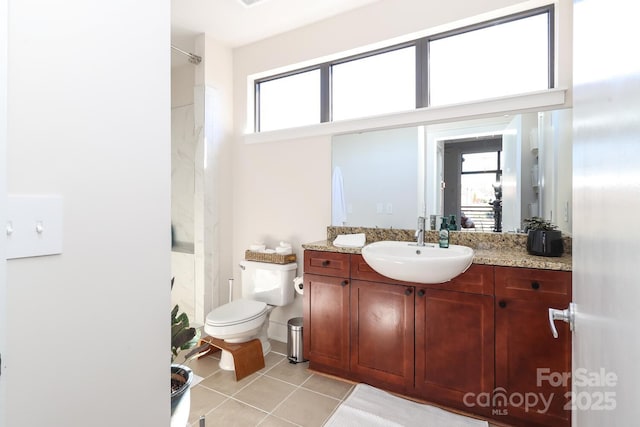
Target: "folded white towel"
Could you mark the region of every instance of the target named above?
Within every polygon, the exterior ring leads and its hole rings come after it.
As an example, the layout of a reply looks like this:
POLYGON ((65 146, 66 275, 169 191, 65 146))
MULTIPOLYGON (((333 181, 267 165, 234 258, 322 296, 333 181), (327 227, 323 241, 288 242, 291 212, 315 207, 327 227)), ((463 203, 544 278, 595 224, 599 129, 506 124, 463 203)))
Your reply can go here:
POLYGON ((264 252, 266 248, 265 244, 259 243, 254 243, 249 246, 249 250, 251 251, 258 252, 264 252))
POLYGON ((364 247, 366 240, 365 233, 355 233, 357 234, 352 234, 338 235, 334 241, 333 240, 333 245, 337 247, 353 248, 364 247))
POLYGON ((292 254, 292 248, 290 247, 285 247, 279 246, 275 248, 275 253, 285 255, 292 254))

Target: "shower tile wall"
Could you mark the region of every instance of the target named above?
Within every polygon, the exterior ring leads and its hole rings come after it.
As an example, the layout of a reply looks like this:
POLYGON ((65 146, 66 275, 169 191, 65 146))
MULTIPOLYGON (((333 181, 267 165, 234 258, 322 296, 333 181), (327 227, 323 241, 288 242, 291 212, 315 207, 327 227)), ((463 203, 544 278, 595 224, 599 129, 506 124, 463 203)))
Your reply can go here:
POLYGON ((172 294, 172 304, 179 304, 182 310, 188 314, 191 319, 195 317, 194 223, 195 158, 197 136, 194 131, 194 104, 172 108, 171 114, 172 124, 172 202, 171 213, 173 230, 174 244, 172 251, 172 275, 175 279, 172 294))

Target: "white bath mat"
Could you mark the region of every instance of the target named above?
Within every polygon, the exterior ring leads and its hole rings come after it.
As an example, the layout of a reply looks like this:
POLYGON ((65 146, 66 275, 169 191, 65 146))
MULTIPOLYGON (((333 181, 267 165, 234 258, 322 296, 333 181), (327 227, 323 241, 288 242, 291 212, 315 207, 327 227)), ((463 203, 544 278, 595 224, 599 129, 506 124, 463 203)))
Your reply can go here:
POLYGON ((190 386, 191 388, 198 384, 199 383, 204 379, 203 377, 199 376, 194 373, 193 376, 192 382, 190 386))
POLYGON ((489 427, 487 422, 452 413, 430 405, 416 403, 396 396, 365 384, 358 384, 348 398, 342 403, 325 424, 325 427, 422 427, 489 427))

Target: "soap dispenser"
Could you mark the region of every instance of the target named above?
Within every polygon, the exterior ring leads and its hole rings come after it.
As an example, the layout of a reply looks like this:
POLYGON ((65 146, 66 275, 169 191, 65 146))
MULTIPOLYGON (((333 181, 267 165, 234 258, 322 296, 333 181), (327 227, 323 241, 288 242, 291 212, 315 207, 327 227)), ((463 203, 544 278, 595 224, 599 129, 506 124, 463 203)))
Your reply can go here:
POLYGON ((448 248, 449 246, 449 228, 447 223, 447 219, 446 217, 442 217, 442 223, 440 227, 439 234, 439 244, 440 248, 448 248))
POLYGON ((449 225, 448 227, 450 231, 457 231, 456 216, 452 214, 453 215, 450 215, 449 225))

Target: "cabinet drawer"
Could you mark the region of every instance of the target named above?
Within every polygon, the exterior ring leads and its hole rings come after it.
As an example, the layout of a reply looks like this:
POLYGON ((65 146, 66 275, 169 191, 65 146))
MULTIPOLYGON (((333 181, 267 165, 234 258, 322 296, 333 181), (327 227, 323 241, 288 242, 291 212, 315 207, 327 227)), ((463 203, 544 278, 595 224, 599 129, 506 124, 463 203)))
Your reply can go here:
POLYGON ((309 273, 329 276, 346 277, 350 277, 350 254, 319 251, 314 251, 306 250, 304 253, 304 272, 309 273))
POLYGON ((467 271, 448 282, 438 285, 430 285, 431 287, 446 290, 456 291, 468 293, 480 294, 494 296, 494 266, 488 265, 472 264, 467 270, 467 271))
POLYGON ((571 284, 572 276, 571 272, 509 267, 495 267, 495 291, 496 297, 520 298, 525 299, 536 298, 537 301, 564 302, 568 303, 571 299, 571 284))

